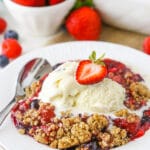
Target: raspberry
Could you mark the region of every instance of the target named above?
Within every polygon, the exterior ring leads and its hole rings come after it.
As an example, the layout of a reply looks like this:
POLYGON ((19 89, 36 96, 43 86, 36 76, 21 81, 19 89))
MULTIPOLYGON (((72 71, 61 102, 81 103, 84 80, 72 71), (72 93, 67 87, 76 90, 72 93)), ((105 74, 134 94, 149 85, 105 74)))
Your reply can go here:
POLYGON ((12 30, 8 30, 4 35, 4 39, 6 39, 10 38, 18 40, 19 37, 17 32, 12 30))
POLYGON ((0 17, 0 34, 4 32, 7 26, 7 23, 4 19, 0 17))
POLYGON ((8 57, 9 58, 14 59, 12 58, 16 58, 21 55, 22 51, 22 48, 16 39, 7 39, 3 41, 2 46, 2 54, 8 57))
POLYGON ((143 50, 145 53, 150 55, 150 36, 149 36, 145 38, 143 44, 143 50))

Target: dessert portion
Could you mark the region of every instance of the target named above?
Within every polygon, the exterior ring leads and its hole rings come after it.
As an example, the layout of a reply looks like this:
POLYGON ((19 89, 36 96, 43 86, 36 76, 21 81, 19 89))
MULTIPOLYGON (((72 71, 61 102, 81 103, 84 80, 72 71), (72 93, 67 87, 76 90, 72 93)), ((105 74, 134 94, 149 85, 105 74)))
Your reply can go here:
POLYGON ((29 135, 34 138, 37 142, 45 144, 53 148, 68 150, 106 150, 123 145, 134 140, 144 135, 146 131, 150 128, 150 109, 149 105, 150 95, 150 90, 149 90, 140 74, 134 73, 131 69, 121 62, 107 58, 101 57, 97 59, 94 51, 88 60, 69 61, 55 66, 53 71, 44 79, 33 83, 31 86, 26 88, 26 93, 25 97, 16 103, 11 112, 11 117, 14 124, 20 133, 29 135))

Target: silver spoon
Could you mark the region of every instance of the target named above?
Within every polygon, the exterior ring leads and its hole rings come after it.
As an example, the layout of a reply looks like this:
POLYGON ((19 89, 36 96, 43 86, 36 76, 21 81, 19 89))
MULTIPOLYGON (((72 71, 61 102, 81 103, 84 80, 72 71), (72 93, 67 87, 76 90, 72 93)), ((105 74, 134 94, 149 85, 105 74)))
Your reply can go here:
POLYGON ((52 69, 52 68, 48 61, 44 59, 40 58, 34 58, 25 64, 25 65, 20 72, 18 76, 17 82, 16 91, 14 98, 4 107, 0 113, 0 127, 4 121, 9 113, 12 107, 15 103, 16 101, 15 97, 18 96, 24 96, 25 94, 25 90, 24 92, 25 87, 29 86, 35 81, 39 80, 44 76, 53 70, 52 69))

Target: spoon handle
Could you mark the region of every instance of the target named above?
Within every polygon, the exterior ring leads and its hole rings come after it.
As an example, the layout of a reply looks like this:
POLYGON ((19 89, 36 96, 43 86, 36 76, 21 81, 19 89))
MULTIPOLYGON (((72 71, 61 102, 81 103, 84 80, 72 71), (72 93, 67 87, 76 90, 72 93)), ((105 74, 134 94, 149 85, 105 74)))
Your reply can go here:
POLYGON ((12 107, 15 103, 15 98, 11 100, 2 110, 1 112, 0 110, 0 127, 8 115, 12 107))

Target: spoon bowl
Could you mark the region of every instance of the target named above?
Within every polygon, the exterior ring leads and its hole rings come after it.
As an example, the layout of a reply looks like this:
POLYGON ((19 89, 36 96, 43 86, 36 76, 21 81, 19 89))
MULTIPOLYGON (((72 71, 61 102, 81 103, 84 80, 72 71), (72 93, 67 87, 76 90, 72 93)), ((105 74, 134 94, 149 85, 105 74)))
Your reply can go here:
POLYGON ((0 113, 0 125, 2 125, 2 124, 6 118, 10 111, 12 107, 15 103, 16 101, 15 97, 21 97, 25 95, 25 88, 31 85, 31 83, 32 83, 41 79, 45 76, 52 71, 52 68, 50 64, 46 59, 40 58, 34 58, 25 64, 23 68, 21 70, 18 76, 16 90, 16 92, 14 96, 10 102, 4 107, 0 113))

